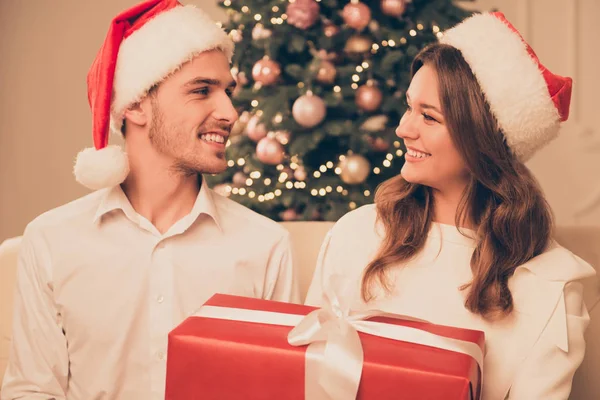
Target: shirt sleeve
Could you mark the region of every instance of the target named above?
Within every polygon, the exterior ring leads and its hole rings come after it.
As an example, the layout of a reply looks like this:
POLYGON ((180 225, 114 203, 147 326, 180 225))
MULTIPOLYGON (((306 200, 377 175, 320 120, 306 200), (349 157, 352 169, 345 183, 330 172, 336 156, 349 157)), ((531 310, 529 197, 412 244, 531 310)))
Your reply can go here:
POLYGON ((265 298, 270 300, 293 303, 300 303, 300 294, 298 282, 295 269, 293 264, 293 260, 290 237, 287 231, 275 247, 269 259, 269 264, 267 269, 267 273, 269 278, 268 289, 265 298))
POLYGON ((574 374, 582 362, 585 351, 585 345, 584 334, 590 319, 583 300, 583 285, 579 282, 570 282, 565 285, 564 292, 564 300, 554 312, 531 353, 520 367, 509 393, 509 400, 543 399, 548 400, 565 400, 569 398, 574 374), (567 343, 566 348, 557 343, 555 329, 564 329, 566 315, 567 343), (562 303, 565 307, 561 310, 562 303))
POLYGON ((5 374, 0 396, 1 400, 65 399, 68 382, 69 363, 66 339, 60 324, 59 314, 53 298, 50 268, 47 255, 45 261, 43 255, 45 245, 42 240, 37 240, 31 232, 26 232, 21 243, 17 269, 12 336, 8 365, 5 374))

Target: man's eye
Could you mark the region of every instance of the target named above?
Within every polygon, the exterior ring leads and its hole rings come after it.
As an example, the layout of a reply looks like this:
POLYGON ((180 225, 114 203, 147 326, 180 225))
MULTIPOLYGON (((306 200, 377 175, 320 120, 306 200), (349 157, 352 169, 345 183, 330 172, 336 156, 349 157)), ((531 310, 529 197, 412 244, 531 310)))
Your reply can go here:
POLYGON ((193 91, 193 93, 203 95, 208 95, 209 91, 210 90, 206 87, 202 87, 204 88, 200 88, 193 91))

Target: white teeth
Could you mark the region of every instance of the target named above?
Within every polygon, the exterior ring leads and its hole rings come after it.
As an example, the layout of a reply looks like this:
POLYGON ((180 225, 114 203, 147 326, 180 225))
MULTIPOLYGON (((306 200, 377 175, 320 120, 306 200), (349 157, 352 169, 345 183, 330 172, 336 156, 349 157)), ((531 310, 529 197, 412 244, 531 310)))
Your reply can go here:
POLYGON ((431 155, 426 153, 421 152, 411 149, 407 149, 407 154, 408 154, 413 157, 419 158, 423 158, 428 157, 431 155))
POLYGON ((216 134, 202 134, 200 138, 205 141, 210 142, 224 143, 225 142, 225 138, 223 136, 216 134))

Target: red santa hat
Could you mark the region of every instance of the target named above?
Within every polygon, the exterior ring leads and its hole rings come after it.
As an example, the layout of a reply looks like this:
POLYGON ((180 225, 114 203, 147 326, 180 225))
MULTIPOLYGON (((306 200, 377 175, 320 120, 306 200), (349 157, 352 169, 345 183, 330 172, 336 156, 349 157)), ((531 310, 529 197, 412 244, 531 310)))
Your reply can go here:
POLYGON ((439 42, 450 45, 460 50, 476 78, 496 119, 505 136, 507 143, 518 159, 526 162, 537 150, 558 136, 560 123, 568 119, 571 95, 572 79, 554 74, 543 66, 533 50, 510 22, 499 12, 475 14, 444 33, 439 42))
POLYGON ((78 154, 74 169, 76 180, 88 188, 95 190, 123 183, 129 172, 128 158, 119 145, 108 146, 109 131, 121 134, 124 111, 131 105, 141 100, 153 86, 162 81, 196 55, 205 51, 216 49, 222 50, 230 61, 235 47, 227 34, 201 10, 191 5, 183 6, 176 0, 148 0, 121 13, 113 19, 106 38, 93 63, 87 77, 88 98, 92 113, 94 147, 85 149, 78 154))

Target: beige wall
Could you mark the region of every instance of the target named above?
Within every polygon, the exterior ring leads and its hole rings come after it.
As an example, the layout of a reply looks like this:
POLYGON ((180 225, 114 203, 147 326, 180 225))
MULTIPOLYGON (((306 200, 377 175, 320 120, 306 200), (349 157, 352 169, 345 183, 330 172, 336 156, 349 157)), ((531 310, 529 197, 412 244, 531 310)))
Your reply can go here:
MULTIPOLYGON (((86 190, 74 181, 71 172, 74 157, 80 149, 91 145, 91 120, 87 101, 85 79, 87 71, 114 15, 138 0, 111 0, 93 1, 71 0, 0 0, 0 241, 12 236, 20 235, 27 222, 43 212, 85 194, 86 190)), ((600 152, 600 132, 595 125, 596 93, 600 93, 598 40, 591 40, 597 30, 594 26, 600 18, 600 2, 593 0, 479 0, 477 6, 482 8, 497 7, 502 9, 531 40, 542 59, 558 73, 576 75, 577 86, 573 119, 562 138, 533 160, 530 165, 540 180, 561 223, 600 224, 600 181, 597 177, 600 172, 599 154, 590 152, 593 147, 600 152)), ((197 4, 218 19, 225 17, 212 0, 183 1, 197 4)))

